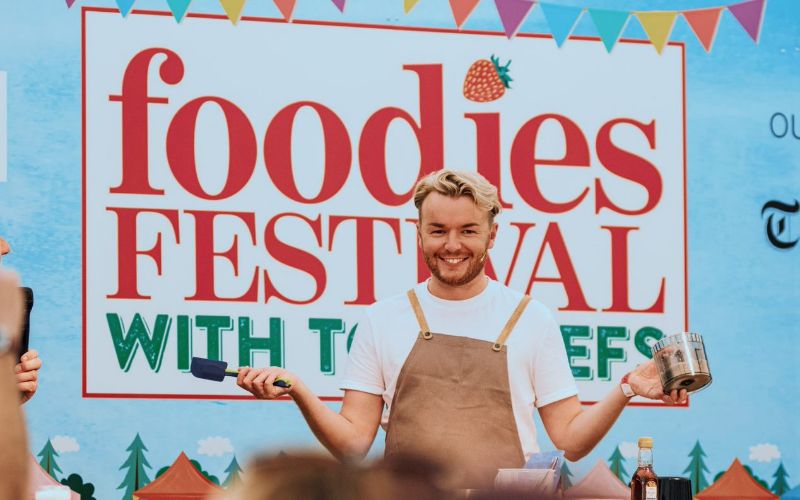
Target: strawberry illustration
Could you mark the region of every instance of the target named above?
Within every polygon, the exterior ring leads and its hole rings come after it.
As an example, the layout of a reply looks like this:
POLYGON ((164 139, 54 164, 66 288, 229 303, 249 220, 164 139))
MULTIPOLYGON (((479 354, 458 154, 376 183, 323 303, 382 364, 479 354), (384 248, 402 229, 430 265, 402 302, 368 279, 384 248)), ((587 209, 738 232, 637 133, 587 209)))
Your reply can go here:
POLYGON ((506 88, 510 88, 509 82, 513 80, 508 74, 508 68, 510 64, 510 60, 503 67, 499 63, 499 58, 492 55, 489 60, 483 59, 476 61, 470 67, 465 77, 463 89, 463 95, 468 99, 475 102, 489 102, 497 100, 504 95, 506 88))

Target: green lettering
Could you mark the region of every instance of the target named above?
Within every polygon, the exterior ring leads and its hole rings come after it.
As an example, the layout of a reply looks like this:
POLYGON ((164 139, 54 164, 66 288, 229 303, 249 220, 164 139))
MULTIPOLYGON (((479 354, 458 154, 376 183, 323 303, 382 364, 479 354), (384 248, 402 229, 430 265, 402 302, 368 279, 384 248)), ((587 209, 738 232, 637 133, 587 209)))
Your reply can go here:
POLYGON ((335 334, 344 334, 345 330, 344 322, 340 319, 322 318, 310 318, 308 322, 309 329, 313 332, 319 333, 320 337, 320 369, 323 374, 328 375, 335 375, 335 334))
POLYGON ((254 362, 254 353, 268 351, 270 358, 270 366, 284 367, 284 362, 283 344, 284 336, 284 323, 282 319, 273 317, 269 318, 269 337, 255 337, 251 335, 253 321, 248 317, 238 317, 238 324, 239 350, 239 366, 253 366, 254 362))
POLYGON ((130 368, 138 346, 141 345, 145 357, 151 369, 156 372, 160 371, 169 331, 171 324, 171 319, 168 315, 160 314, 156 315, 155 330, 151 335, 147 324, 137 312, 134 316, 130 328, 126 331, 121 317, 115 313, 107 313, 106 317, 119 365, 124 372, 128 372, 130 368))
POLYGON ((634 339, 634 343, 637 350, 647 358, 652 358, 651 344, 664 337, 663 332, 657 328, 647 326, 640 329, 636 332, 634 339), (652 342, 648 342, 648 340, 652 340, 652 342))
POLYGON ((615 347, 610 347, 610 342, 615 339, 622 340, 629 339, 629 331, 624 327, 614 327, 600 326, 598 329, 598 378, 601 380, 610 380, 611 376, 611 363, 625 361, 627 357, 626 352, 623 348, 615 347))
POLYGON ((192 321, 190 317, 185 315, 179 315, 177 318, 177 361, 178 369, 187 373, 190 369, 190 363, 192 355, 192 321))
POLYGON ((346 346, 346 349, 349 354, 354 338, 358 325, 359 324, 355 324, 351 329, 348 335, 346 346))
POLYGON ((222 352, 221 337, 223 332, 228 331, 232 331, 232 319, 228 316, 209 316, 201 315, 196 317, 196 325, 200 328, 204 328, 207 333, 207 358, 214 360, 222 360, 222 352))
POLYGON ((581 380, 592 380, 593 377, 591 368, 587 366, 574 366, 573 360, 585 359, 587 360, 591 358, 590 350, 584 345, 573 345, 572 340, 576 338, 583 339, 592 339, 592 330, 587 326, 561 325, 560 329, 567 353, 569 363, 574 377, 581 380))

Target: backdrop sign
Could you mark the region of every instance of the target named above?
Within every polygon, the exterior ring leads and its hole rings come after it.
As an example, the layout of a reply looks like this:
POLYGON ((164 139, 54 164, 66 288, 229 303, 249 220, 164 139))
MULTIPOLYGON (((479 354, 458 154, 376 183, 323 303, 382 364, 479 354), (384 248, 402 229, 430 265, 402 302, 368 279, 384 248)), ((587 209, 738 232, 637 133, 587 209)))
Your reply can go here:
POLYGON ((101 9, 84 11, 84 395, 96 397, 240 397, 244 393, 234 385, 195 380, 188 373, 191 355, 221 359, 233 366, 275 364, 296 372, 322 397, 339 398, 338 379, 363 308, 382 297, 402 292, 428 275, 417 249, 412 189, 420 175, 444 167, 479 171, 498 186, 504 206, 498 240, 489 262, 489 274, 512 287, 528 291, 555 311, 584 401, 597 401, 624 372, 643 360, 656 338, 686 329, 685 139, 683 46, 672 43, 658 57, 648 43, 621 42, 610 55, 597 40, 578 40, 559 49, 549 39, 521 34, 509 45, 502 34, 250 19, 233 26, 222 16, 199 16, 178 27, 167 13, 132 13, 127 19, 101 9), (472 63, 495 55, 510 70, 511 88, 493 102, 473 102, 475 90, 463 86, 472 63))

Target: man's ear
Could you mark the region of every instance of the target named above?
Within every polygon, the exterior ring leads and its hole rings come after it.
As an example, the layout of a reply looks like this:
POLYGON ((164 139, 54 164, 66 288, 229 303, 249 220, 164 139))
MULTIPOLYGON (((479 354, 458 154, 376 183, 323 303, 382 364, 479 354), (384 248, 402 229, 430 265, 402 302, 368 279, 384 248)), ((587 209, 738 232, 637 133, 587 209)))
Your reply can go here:
POLYGON ((419 221, 416 224, 417 233, 416 231, 417 240, 417 243, 420 248, 422 247, 421 234, 421 229, 419 221))
POLYGON ((490 230, 489 241, 487 248, 489 249, 493 248, 497 234, 498 228, 499 228, 498 223, 494 222, 491 226, 490 230))

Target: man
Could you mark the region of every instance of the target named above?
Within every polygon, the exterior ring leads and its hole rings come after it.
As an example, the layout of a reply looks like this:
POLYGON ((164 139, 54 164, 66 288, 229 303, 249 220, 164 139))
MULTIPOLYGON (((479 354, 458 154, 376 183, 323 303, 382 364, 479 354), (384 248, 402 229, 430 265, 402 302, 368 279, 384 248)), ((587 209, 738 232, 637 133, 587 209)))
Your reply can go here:
POLYGON ((545 306, 488 278, 484 270, 486 255, 494 244, 498 227, 493 218, 501 211, 496 189, 480 175, 444 170, 423 178, 416 187, 414 201, 419 211, 418 242, 432 277, 405 294, 379 302, 369 307, 350 351, 350 361, 343 385, 344 397, 339 414, 327 407, 296 376, 280 368, 242 369, 237 383, 259 398, 271 399, 288 394, 295 400, 315 435, 335 456, 362 455, 367 452, 381 423, 386 427, 386 454, 414 452, 449 463, 453 472, 449 485, 461 488, 489 488, 498 468, 519 468, 538 448, 532 414, 535 407, 552 442, 572 461, 587 455, 611 427, 633 394, 674 403, 686 401, 685 391, 665 396, 652 360, 628 374, 624 387, 614 388, 602 401, 585 409, 580 404, 558 327, 545 306), (289 378, 294 384, 289 390, 271 385, 276 378, 289 378))
POLYGON ((24 422, 18 399, 18 388, 13 376, 15 346, 20 330, 23 313, 23 298, 20 292, 17 278, 9 273, 0 271, 0 472, 0 498, 5 499, 29 498, 25 492, 28 481, 27 469, 29 453, 24 422))
MULTIPOLYGON (((22 403, 26 402, 32 398, 38 387, 38 371, 42 366, 42 362, 36 350, 30 349, 23 354, 14 367, 15 376, 22 403)), ((0 237, 0 263, 3 256, 10 253, 11 249, 7 241, 0 237)))

